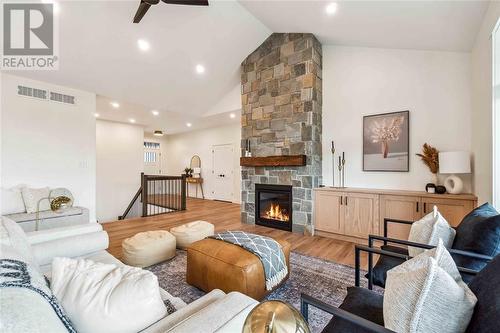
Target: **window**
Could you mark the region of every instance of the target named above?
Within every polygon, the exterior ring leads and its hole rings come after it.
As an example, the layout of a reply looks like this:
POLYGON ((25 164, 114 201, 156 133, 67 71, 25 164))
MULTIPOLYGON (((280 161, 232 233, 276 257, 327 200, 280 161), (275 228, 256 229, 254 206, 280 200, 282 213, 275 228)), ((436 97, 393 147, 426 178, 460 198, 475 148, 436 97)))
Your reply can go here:
POLYGON ((159 160, 158 159, 160 152, 160 143, 152 142, 144 142, 144 162, 147 163, 155 163, 159 160))
POLYGON ((493 136, 493 204, 498 210, 500 207, 500 19, 496 25, 492 35, 493 65, 493 90, 492 94, 493 98, 493 115, 492 119, 493 126, 492 130, 493 136))

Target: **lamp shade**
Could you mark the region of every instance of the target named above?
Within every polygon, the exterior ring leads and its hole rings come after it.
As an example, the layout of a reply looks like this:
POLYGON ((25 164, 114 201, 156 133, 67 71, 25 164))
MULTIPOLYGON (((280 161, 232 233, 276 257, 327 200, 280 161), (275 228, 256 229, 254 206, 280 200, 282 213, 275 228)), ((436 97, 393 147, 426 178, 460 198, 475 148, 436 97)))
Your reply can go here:
POLYGON ((469 152, 461 151, 457 151, 455 152, 439 152, 439 173, 444 174, 454 174, 471 173, 470 156, 469 152))

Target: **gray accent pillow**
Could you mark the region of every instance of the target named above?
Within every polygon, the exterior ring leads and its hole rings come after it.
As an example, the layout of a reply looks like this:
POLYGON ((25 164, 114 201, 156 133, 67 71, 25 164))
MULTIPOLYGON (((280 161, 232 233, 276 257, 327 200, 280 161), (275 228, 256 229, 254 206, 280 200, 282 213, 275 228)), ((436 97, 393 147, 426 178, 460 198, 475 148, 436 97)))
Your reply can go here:
MULTIPOLYGON (((444 217, 439 213, 436 206, 434 206, 433 211, 412 224, 408 240, 412 242, 429 245, 437 245, 439 240, 442 240, 446 248, 450 248, 452 246, 456 232, 448 223, 444 217)), ((425 251, 424 249, 413 247, 408 247, 408 252, 410 256, 415 257, 425 251)))
POLYGON ((384 321, 385 327, 399 333, 461 333, 465 331, 471 319, 477 299, 467 285, 463 282, 451 256, 440 239, 437 247, 431 250, 426 251, 418 256, 388 271, 383 304, 384 321))

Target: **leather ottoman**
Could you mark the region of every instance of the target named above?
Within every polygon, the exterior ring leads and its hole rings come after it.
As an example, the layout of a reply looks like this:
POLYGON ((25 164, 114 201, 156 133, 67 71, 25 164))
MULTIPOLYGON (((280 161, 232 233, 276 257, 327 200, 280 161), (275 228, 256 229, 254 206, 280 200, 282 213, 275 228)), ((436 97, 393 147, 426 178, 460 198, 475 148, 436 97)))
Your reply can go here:
MULTIPOLYGON (((257 300, 262 300, 267 294, 271 292, 266 290, 264 269, 260 259, 255 255, 239 246, 224 241, 209 238, 192 243, 187 249, 187 272, 186 277, 187 283, 196 287, 206 292, 209 292, 214 289, 220 289, 227 293, 237 291, 247 295, 257 300)), ((284 253, 289 272, 290 270, 289 260, 290 252, 290 245, 287 241, 281 240, 277 240, 280 244, 284 253)), ((289 275, 279 284, 280 285, 287 280, 289 275)), ((273 290, 279 287, 278 284, 273 290)))

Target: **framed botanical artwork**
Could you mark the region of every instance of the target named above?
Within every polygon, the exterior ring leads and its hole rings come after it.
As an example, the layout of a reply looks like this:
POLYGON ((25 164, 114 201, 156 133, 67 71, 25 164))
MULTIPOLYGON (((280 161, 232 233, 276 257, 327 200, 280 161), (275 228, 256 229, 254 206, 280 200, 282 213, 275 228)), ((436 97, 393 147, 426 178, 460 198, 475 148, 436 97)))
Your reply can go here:
POLYGON ((364 116, 363 119, 363 171, 378 171, 401 172, 409 172, 409 111, 396 112, 364 116))

